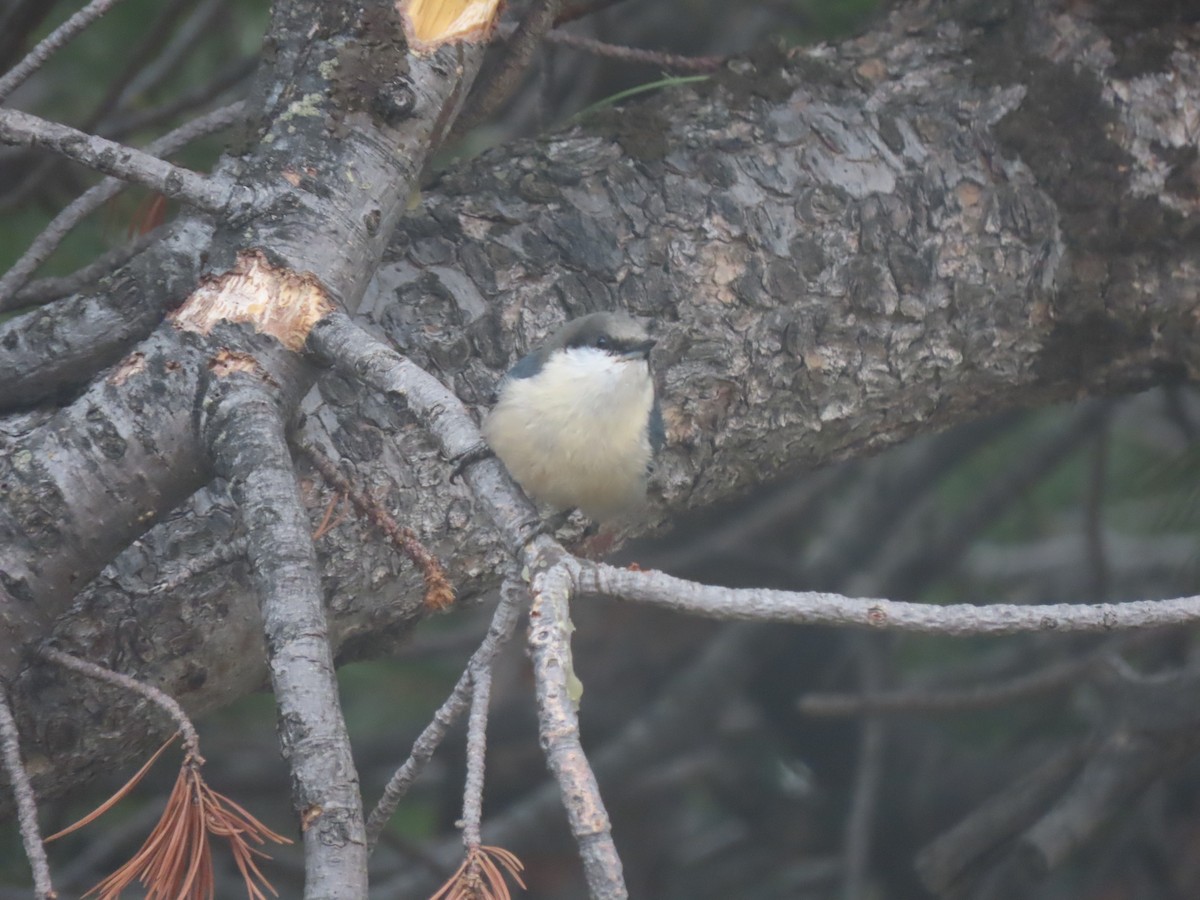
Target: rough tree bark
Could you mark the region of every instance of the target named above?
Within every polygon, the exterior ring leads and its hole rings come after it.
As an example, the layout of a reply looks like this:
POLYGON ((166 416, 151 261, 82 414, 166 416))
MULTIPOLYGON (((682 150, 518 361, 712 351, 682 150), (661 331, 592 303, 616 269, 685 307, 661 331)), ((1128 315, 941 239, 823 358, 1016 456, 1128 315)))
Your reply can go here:
MULTIPOLYGON (((252 151, 221 166, 269 197, 289 175, 305 185, 271 206, 212 220, 187 216, 115 276, 67 302, 0 322, 2 476, 0 543, 10 673, 25 641, 45 638, 162 686, 194 713, 212 709, 263 684, 262 623, 244 563, 237 559, 160 594, 151 590, 240 535, 228 487, 211 479, 191 423, 196 382, 171 383, 176 366, 198 380, 215 346, 160 320, 209 277, 231 269, 237 252, 258 248, 297 272, 314 272, 328 294, 473 404, 485 405, 496 375, 562 317, 617 306, 657 319, 669 443, 655 479, 652 528, 770 477, 867 452, 978 416, 1088 394, 1111 394, 1192 377, 1197 361, 1196 154, 1200 45, 1176 27, 1168 4, 1119 15, 1033 0, 1021 4, 922 3, 900 8, 868 34, 842 44, 735 60, 706 84, 589 117, 545 139, 496 149, 426 187, 415 210, 403 207, 442 121, 424 113, 425 129, 392 128, 357 91, 388 92, 378 81, 328 78, 317 63, 384 39, 337 4, 283 4, 252 105, 252 151)), ((495 586, 505 558, 470 497, 405 410, 343 378, 325 374, 303 401, 297 436, 339 457, 445 561, 465 601, 495 586)), ((143 749, 128 734, 134 699, 84 697, 76 679, 32 665, 15 678, 18 719, 31 751, 44 757, 37 789, 50 796, 143 749)), ((423 615, 421 579, 360 523, 331 532, 317 547, 339 660, 386 653, 423 615)), ((299 355, 223 326, 222 340, 252 354, 288 392, 306 390, 312 373, 299 355)), ((453 109, 467 76, 430 70, 415 106, 453 109)), ((300 468, 311 512, 318 519, 329 496, 312 473, 300 468)))

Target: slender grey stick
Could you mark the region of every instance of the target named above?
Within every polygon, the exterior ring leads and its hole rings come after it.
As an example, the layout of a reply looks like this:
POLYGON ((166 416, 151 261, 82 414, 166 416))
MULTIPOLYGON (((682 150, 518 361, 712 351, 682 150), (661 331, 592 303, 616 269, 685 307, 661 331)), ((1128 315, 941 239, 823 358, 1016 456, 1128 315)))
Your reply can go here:
POLYGON ((19 736, 15 720, 4 692, 0 690, 0 750, 3 754, 3 760, 17 806, 20 831, 26 855, 30 863, 33 874, 35 896, 41 900, 54 900, 57 896, 52 884, 49 867, 37 819, 37 805, 32 785, 21 758, 19 736))
MULTIPOLYGON (((856 767, 849 812, 844 832, 842 878, 842 900, 856 900, 867 895, 872 832, 883 773, 885 725, 881 717, 872 714, 861 722, 856 767)), ((879 691, 882 681, 882 666, 877 654, 884 652, 877 635, 860 635, 856 643, 861 688, 868 692, 879 691)))
POLYGON ((120 112, 120 118, 115 114, 105 125, 104 133, 112 139, 120 139, 127 134, 151 127, 156 127, 161 123, 200 107, 235 89, 255 71, 259 61, 257 57, 249 56, 228 64, 221 73, 209 81, 156 106, 139 108, 120 112))
POLYGON ((33 74, 59 49, 81 31, 110 10, 119 0, 94 0, 90 4, 72 16, 38 44, 16 65, 0 79, 0 103, 4 102, 10 94, 33 74))
POLYGON ((801 696, 796 707, 804 714, 816 716, 846 716, 867 713, 949 713, 995 707, 1027 697, 1063 689, 1090 675, 1105 665, 1115 648, 1106 646, 1085 656, 1055 663, 1028 674, 1001 681, 959 688, 923 688, 903 689, 882 693, 843 694, 825 693, 812 693, 801 696))
POLYGON ((604 57, 682 71, 709 72, 719 69, 726 62, 726 57, 716 56, 689 56, 612 44, 570 32, 553 30, 547 33, 544 39, 548 42, 604 57))
POLYGON ((177 199, 210 213, 225 213, 244 191, 228 179, 202 175, 191 170, 171 164, 148 153, 16 110, 0 109, 0 143, 22 146, 40 146, 102 173, 146 186, 172 199, 177 199))
POLYGON ((170 38, 159 43, 157 56, 139 70, 122 91, 115 106, 127 110, 137 97, 150 95, 156 90, 174 73, 188 63, 192 54, 201 41, 215 27, 220 28, 228 18, 225 14, 231 0, 206 0, 195 8, 170 38))
POLYGON ((470 99, 468 107, 452 130, 450 140, 456 140, 494 113, 516 89, 540 42, 552 26, 561 0, 534 0, 510 39, 506 55, 485 85, 481 85, 478 93, 470 99))
POLYGON ((83 290, 126 263, 156 240, 159 235, 152 231, 137 236, 125 244, 115 247, 99 256, 90 263, 64 276, 52 276, 40 278, 27 283, 16 292, 6 303, 0 299, 0 304, 8 308, 19 308, 44 305, 83 290))
POLYGON ((473 655, 452 691, 414 743, 409 756, 388 782, 380 799, 368 818, 366 829, 369 850, 373 850, 386 823, 445 737, 448 730, 466 708, 472 689, 472 670, 479 665, 490 665, 500 649, 511 637, 514 632, 527 591, 509 579, 501 588, 500 599, 487 634, 473 655))
MULTIPOLYGON (((0 312, 16 305, 13 301, 18 291, 35 271, 57 248, 68 233, 85 218, 127 187, 129 182, 110 176, 82 194, 60 212, 37 237, 23 255, 0 279, 0 312)), ((239 102, 211 112, 179 127, 157 139, 146 147, 146 153, 159 157, 174 153, 195 139, 229 127, 239 121, 243 114, 243 104, 239 102)))
POLYGON ((1178 624, 1200 620, 1200 595, 1170 599, 1099 604, 986 605, 958 604, 943 605, 851 597, 829 592, 793 592, 764 589, 735 589, 705 585, 653 571, 634 571, 580 560, 579 589, 629 601, 642 602, 714 618, 804 624, 845 625, 948 635, 1011 634, 1026 632, 1100 632, 1178 624))
POLYGON ((198 735, 189 717, 176 700, 162 690, 129 676, 54 648, 44 647, 38 652, 41 657, 55 664, 91 678, 102 681, 141 695, 165 711, 171 718, 182 735, 186 749, 198 755, 199 744, 198 735))
POLYGON ((477 847, 481 842, 482 803, 485 780, 486 748, 486 736, 492 677, 490 664, 473 663, 469 669, 471 680, 471 705, 468 723, 462 826, 463 843, 468 848, 477 847))

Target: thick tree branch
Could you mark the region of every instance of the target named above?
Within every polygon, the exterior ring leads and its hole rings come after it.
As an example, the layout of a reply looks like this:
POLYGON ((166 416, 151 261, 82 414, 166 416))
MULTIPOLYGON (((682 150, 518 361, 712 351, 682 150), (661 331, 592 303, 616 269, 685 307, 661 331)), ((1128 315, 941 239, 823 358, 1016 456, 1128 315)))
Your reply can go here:
POLYGON ((206 432, 218 471, 230 481, 249 535, 248 551, 256 589, 260 595, 269 667, 279 718, 282 746, 293 775, 293 801, 305 839, 305 896, 317 900, 359 900, 366 895, 367 847, 358 777, 341 708, 315 551, 275 398, 255 378, 236 374, 224 378, 206 400, 206 432))
MULTIPOLYGON (((15 671, 22 633, 27 640, 68 604, 73 594, 155 520, 204 483, 208 476, 190 412, 211 369, 238 354, 247 354, 280 389, 288 411, 311 383, 312 371, 293 350, 304 334, 279 334, 276 323, 262 320, 287 309, 297 286, 315 309, 328 309, 333 299, 353 309, 418 177, 439 121, 456 113, 462 87, 473 75, 480 50, 470 50, 456 67, 445 69, 436 55, 409 60, 404 51, 400 23, 394 11, 341 22, 349 43, 312 29, 313 8, 304 0, 275 5, 272 29, 277 67, 261 75, 256 101, 265 116, 263 140, 238 166, 242 186, 256 180, 279 206, 252 222, 223 220, 209 242, 209 264, 225 261, 214 280, 200 285, 174 318, 141 343, 114 372, 28 437, 31 465, 22 451, 0 462, 6 482, 24 501, 0 510, 0 547, 6 564, 0 613, 14 630, 0 646, 5 672, 15 671), (376 91, 402 94, 417 105, 393 110, 381 122, 353 112, 349 133, 332 138, 327 119, 346 86, 324 62, 326 52, 346 68, 369 57, 376 91), (305 100, 282 98, 273 92, 276 77, 315 89, 305 100), (262 253, 245 247, 270 247, 274 258, 288 264, 252 268, 248 260, 262 260, 262 253), (303 175, 290 169, 297 154, 312 161, 303 175), (71 434, 96 434, 97 441, 75 442, 71 434), (262 109, 266 97, 284 106, 262 109), (405 69, 403 86, 394 82, 405 69)), ((313 319, 301 316, 294 328, 305 331, 313 319)))

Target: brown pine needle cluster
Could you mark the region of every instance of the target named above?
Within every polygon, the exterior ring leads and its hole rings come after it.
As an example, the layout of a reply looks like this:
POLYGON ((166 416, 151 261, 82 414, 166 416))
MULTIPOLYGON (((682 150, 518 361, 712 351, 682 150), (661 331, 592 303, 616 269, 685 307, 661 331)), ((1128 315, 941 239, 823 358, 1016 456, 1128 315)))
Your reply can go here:
POLYGON ((429 900, 511 900, 511 895, 504 877, 505 871, 523 889, 527 889, 520 874, 524 867, 516 856, 504 848, 482 845, 475 845, 468 848, 467 856, 457 870, 429 900))
MULTIPOLYGON (((205 782, 200 771, 204 760, 191 750, 186 755, 162 816, 137 854, 83 896, 114 900, 137 880, 144 886, 146 900, 213 900, 215 892, 210 836, 227 839, 251 900, 267 900, 266 892, 278 896, 255 860, 271 858, 252 844, 262 845, 267 840, 285 845, 292 841, 270 830, 234 801, 210 788, 205 782)), ((45 839, 49 842, 73 832, 94 821, 132 791, 176 737, 169 739, 126 784, 94 811, 67 828, 45 839)))

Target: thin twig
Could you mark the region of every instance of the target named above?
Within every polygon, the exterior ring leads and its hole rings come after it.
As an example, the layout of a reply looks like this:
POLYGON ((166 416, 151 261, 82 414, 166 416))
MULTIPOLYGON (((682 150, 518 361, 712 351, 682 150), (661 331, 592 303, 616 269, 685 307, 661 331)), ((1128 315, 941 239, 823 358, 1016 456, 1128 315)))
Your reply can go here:
POLYGON ((1015 634, 1025 632, 1099 632, 1180 624, 1200 620, 1200 596, 1103 604, 982 605, 964 604, 943 605, 851 597, 829 592, 793 592, 765 589, 734 589, 700 584, 653 571, 633 571, 581 560, 580 589, 632 602, 643 602, 714 618, 782 623, 844 625, 948 635, 1015 634))
POLYGON ((0 109, 0 143, 24 146, 41 146, 101 173, 137 183, 211 213, 225 214, 231 205, 237 204, 247 192, 230 180, 202 174, 174 165, 145 152, 16 110, 0 109))
POLYGON ((41 900, 54 900, 58 896, 53 887, 47 858, 37 819, 37 804, 31 781, 21 758, 19 733, 7 697, 0 690, 0 750, 3 754, 3 761, 17 807, 19 826, 25 852, 33 873, 35 896, 41 900))
POLYGON ((299 448, 313 463, 328 484, 349 499, 359 514, 369 519, 421 572, 425 586, 424 604, 431 610, 442 611, 453 605, 455 598, 454 590, 441 563, 421 542, 411 527, 401 525, 376 501, 362 491, 340 472, 332 460, 316 447, 302 443, 299 448))
MULTIPOLYGON (((146 81, 147 64, 150 54, 157 53, 159 58, 170 57, 177 66, 187 61, 189 49, 185 44, 182 48, 178 37, 168 40, 176 21, 193 0, 174 0, 140 36, 140 44, 130 50, 126 67, 107 87, 106 95, 76 127, 85 132, 99 134, 114 140, 121 140, 122 134, 114 125, 109 115, 114 109, 125 114, 125 120, 144 121, 155 109, 129 109, 130 98, 136 95, 147 96, 155 83, 146 81)), ((36 163, 19 186, 0 199, 0 206, 11 206, 33 195, 47 182, 53 180, 63 167, 64 159, 52 157, 36 163)), ((195 13, 181 27, 179 32, 184 34, 199 13, 195 13)), ((224 66, 217 80, 225 80, 229 69, 224 66)), ((175 106, 181 98, 176 98, 158 109, 175 106)), ((193 91, 186 96, 196 96, 193 91)))
POLYGON ((256 56, 247 56, 238 61, 227 64, 214 79, 157 106, 129 110, 119 118, 115 116, 105 126, 105 134, 114 139, 120 139, 130 133, 154 126, 205 105, 235 88, 255 71, 260 61, 256 56))
POLYGON ((75 890, 82 880, 94 880, 94 875, 98 870, 112 867, 112 860, 119 853, 123 853, 134 841, 154 826, 162 812, 152 805, 147 805, 136 811, 131 811, 128 818, 120 822, 106 823, 106 828, 93 835, 85 845, 76 849, 72 859, 65 863, 59 862, 56 867, 59 884, 65 889, 75 890))
MULTIPOLYGON (((128 182, 111 176, 103 180, 80 196, 60 212, 38 236, 23 255, 0 279, 0 312, 13 307, 18 291, 33 273, 53 252, 70 231, 81 221, 113 197, 128 187, 128 182)), ((243 104, 239 102, 209 113, 185 124, 152 142, 144 151, 154 157, 161 157, 176 152, 197 138, 225 129, 241 120, 244 110, 243 104)))
POLYGON ((544 36, 548 42, 604 57, 629 62, 654 66, 669 70, 697 72, 710 72, 718 69, 727 61, 725 56, 688 56, 613 44, 568 32, 553 30, 544 36))
POLYGON ((622 2, 622 0, 584 0, 586 1, 563 7, 554 20, 554 27, 559 27, 563 25, 605 10, 622 2))
POLYGON ((0 72, 6 71, 19 59, 30 39, 56 5, 45 0, 11 0, 0 7, 0 72))
POLYGON ((238 560, 244 560, 247 553, 247 539, 242 535, 215 543, 196 556, 189 559, 186 563, 166 577, 152 585, 148 593, 160 595, 174 592, 187 582, 238 560))
MULTIPOLYGON (((446 459, 456 459, 479 447, 483 442, 478 427, 457 396, 437 379, 357 325, 344 313, 334 312, 321 319, 310 333, 307 345, 321 363, 332 366, 355 381, 379 391, 394 402, 404 403, 437 441, 446 459)), ((481 511, 494 522, 510 551, 519 557, 538 524, 536 509, 523 494, 498 460, 491 456, 465 469, 463 479, 480 500, 481 511)))
POLYGON ((482 800, 485 781, 486 735, 492 676, 492 671, 489 659, 488 664, 473 664, 470 669, 471 685, 471 706, 468 722, 462 824, 463 843, 469 849, 481 845, 482 800))
POLYGON ((1007 704, 1017 700, 1062 689, 1104 667, 1114 651, 1113 646, 1106 646, 1089 655, 1053 664, 1032 673, 996 683, 956 689, 914 689, 872 694, 806 694, 796 704, 801 713, 816 716, 846 716, 867 713, 947 713, 990 708, 1007 704))
MULTIPOLYGON (((867 895, 871 842, 874 820, 883 773, 885 725, 879 716, 868 716, 860 725, 856 769, 843 841, 842 900, 856 900, 867 895)), ((866 692, 878 691, 882 682, 882 667, 879 655, 885 651, 875 635, 859 635, 855 646, 861 687, 866 692)))
POLYGON ((164 691, 126 675, 51 647, 44 647, 39 650, 40 656, 50 662, 97 680, 103 681, 143 696, 167 713, 183 736, 185 746, 188 752, 199 756, 199 740, 194 725, 178 702, 164 691))
POLYGON ((939 896, 948 896, 952 885, 961 885, 967 873, 980 858, 994 853, 1031 824, 1062 791, 1096 749, 1096 739, 1077 740, 1046 755, 1033 767, 1025 770, 1001 791, 975 808, 963 819, 929 843, 917 855, 914 861, 916 871, 927 887, 939 896))
POLYGON ((1084 498, 1084 532, 1087 561, 1087 582, 1090 586, 1090 594, 1094 600, 1103 601, 1107 599, 1110 580, 1109 566, 1104 537, 1103 528, 1105 493, 1111 432, 1107 419, 1094 435, 1091 456, 1088 467, 1088 481, 1084 498))
POLYGON ((385 825, 411 786, 431 758, 450 728, 465 709, 471 694, 471 673, 476 666, 490 665, 500 648, 509 640, 515 630, 519 615, 528 592, 510 578, 501 588, 499 602, 486 635, 450 694, 415 741, 409 757, 390 779, 380 799, 368 818, 366 828, 369 849, 374 848, 385 825))
POLYGON ((533 0, 531 6, 508 42, 507 54, 477 95, 471 98, 468 109, 459 117, 446 143, 451 143, 493 115, 516 89, 540 41, 552 27, 560 5, 560 0, 533 0))
MULTIPOLYGON (((873 566, 870 587, 861 587, 865 579, 859 579, 859 590, 885 592, 892 596, 915 596, 930 582, 932 573, 945 572, 950 563, 961 558, 979 535, 1019 498, 1025 495, 1040 479, 1068 459, 1106 420, 1111 402, 1106 400, 1091 400, 1080 404, 1068 423, 1033 442, 1027 451, 998 473, 965 508, 943 521, 934 516, 934 537, 921 540, 921 545, 894 555, 873 566)), ((924 523, 912 523, 896 532, 901 536, 928 534, 924 523)))
POLYGON ((123 67, 120 72, 106 83, 104 94, 82 121, 76 123, 83 132, 104 131, 100 124, 107 115, 121 104, 128 86, 156 53, 162 50, 176 24, 193 0, 169 0, 160 3, 157 16, 139 31, 137 44, 126 48, 122 56, 123 67))
POLYGON ((90 4, 72 16, 31 50, 22 60, 0 79, 0 103, 4 102, 10 94, 40 68, 59 49, 79 33, 110 10, 119 0, 94 0, 90 4))
MULTIPOLYGON (((727 698, 741 690, 747 679, 758 669, 758 661, 770 653, 764 650, 780 632, 760 625, 739 624, 723 628, 700 650, 695 659, 673 678, 655 699, 625 722, 619 733, 591 755, 597 776, 606 783, 628 786, 653 763, 685 747, 694 746, 698 736, 712 731, 713 721, 725 707, 727 698)), ((558 819, 563 804, 557 783, 547 782, 488 821, 483 839, 517 848, 536 846, 543 838, 550 821, 558 819)), ((414 896, 432 889, 433 881, 420 872, 408 871, 379 886, 381 896, 414 896)), ((458 840, 441 842, 436 850, 438 860, 453 859, 458 850, 458 840)))
POLYGON ((64 276, 50 276, 28 282, 15 293, 6 305, 14 309, 26 307, 41 306, 83 290, 126 263, 160 237, 153 232, 136 236, 124 244, 107 251, 92 262, 64 276))
MULTIPOLYGON (((187 64, 193 53, 207 35, 228 22, 228 10, 231 0, 206 0, 198 8, 194 9, 168 40, 160 40, 154 47, 160 52, 144 66, 139 66, 129 84, 119 95, 117 107, 127 110, 138 97, 148 97, 183 66, 187 64)), ((97 117, 96 122, 104 132, 108 131, 97 117)))

